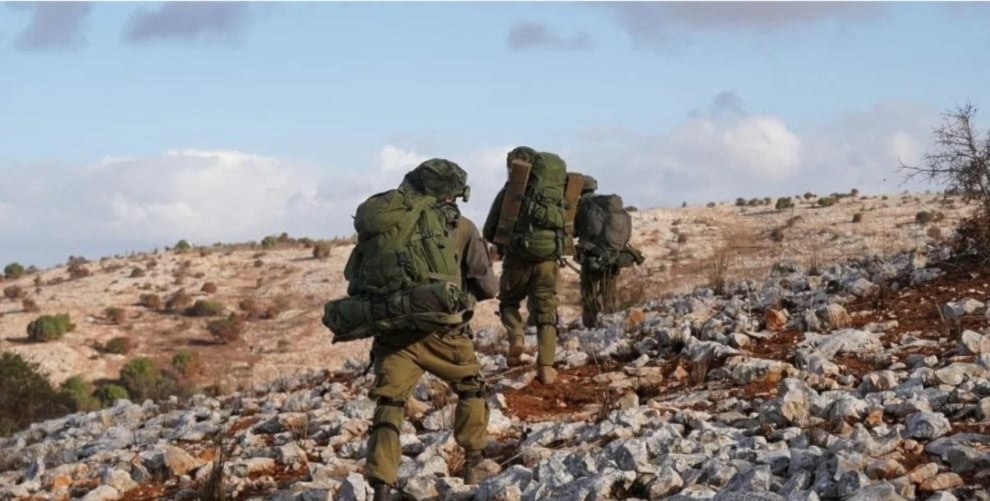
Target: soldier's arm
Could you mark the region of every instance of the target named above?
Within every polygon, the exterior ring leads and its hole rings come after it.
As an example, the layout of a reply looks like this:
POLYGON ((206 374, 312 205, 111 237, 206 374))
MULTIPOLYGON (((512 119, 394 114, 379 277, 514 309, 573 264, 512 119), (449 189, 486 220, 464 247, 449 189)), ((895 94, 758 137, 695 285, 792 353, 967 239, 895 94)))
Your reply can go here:
POLYGON ((474 295, 478 301, 495 298, 499 289, 498 280, 494 272, 486 244, 475 226, 468 220, 464 221, 468 223, 466 230, 468 234, 467 242, 463 254, 463 259, 461 265, 463 274, 468 291, 474 295))
POLYGON ((503 187, 496 196, 493 202, 483 227, 483 235, 484 239, 490 242, 493 242, 497 228, 499 218, 505 194, 505 188, 503 187))

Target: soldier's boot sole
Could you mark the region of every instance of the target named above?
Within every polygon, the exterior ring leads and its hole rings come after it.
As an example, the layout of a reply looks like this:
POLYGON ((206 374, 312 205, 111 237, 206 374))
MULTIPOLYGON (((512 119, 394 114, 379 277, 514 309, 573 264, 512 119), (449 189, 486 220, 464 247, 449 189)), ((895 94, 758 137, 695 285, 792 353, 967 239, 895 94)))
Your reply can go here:
POLYGON ((539 366, 537 372, 537 377, 540 382, 545 385, 549 385, 555 383, 557 379, 557 374, 556 370, 552 367, 548 366, 539 366))

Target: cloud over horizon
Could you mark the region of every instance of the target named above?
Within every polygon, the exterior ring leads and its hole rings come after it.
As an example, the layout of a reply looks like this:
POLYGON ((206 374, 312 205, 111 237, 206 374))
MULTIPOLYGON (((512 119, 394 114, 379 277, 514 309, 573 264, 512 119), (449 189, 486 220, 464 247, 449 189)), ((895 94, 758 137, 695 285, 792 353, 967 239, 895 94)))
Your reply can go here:
POLYGON ((509 48, 515 51, 538 49, 577 50, 591 49, 591 37, 586 32, 582 31, 570 37, 562 37, 551 31, 545 23, 522 21, 513 25, 508 34, 506 41, 509 48))
MULTIPOLYGON (((504 156, 514 145, 504 144, 457 152, 386 145, 376 151, 365 168, 342 168, 239 151, 175 149, 157 155, 133 158, 109 158, 87 167, 36 167, 7 171, 7 183, 0 185, 0 229, 10 243, 0 250, 0 261, 49 266, 72 254, 95 257, 172 245, 182 237, 196 244, 258 240, 266 235, 287 232, 291 235, 324 238, 353 233, 351 217, 357 205, 369 195, 397 186, 405 172, 434 155, 451 159, 467 170, 473 195, 462 211, 481 226, 495 194, 505 181, 504 156)), ((865 110, 843 114, 827 122, 799 127, 775 115, 749 113, 742 98, 725 91, 700 110, 668 130, 643 132, 620 127, 603 127, 578 133, 561 145, 532 146, 560 153, 572 170, 597 176, 602 191, 619 193, 630 204, 643 208, 733 200, 738 197, 787 196, 810 191, 824 193, 859 188, 863 194, 901 191, 902 176, 896 171, 897 159, 917 163, 928 146, 930 126, 937 118, 936 110, 910 103, 886 102, 865 110)))
POLYGON ((123 41, 133 44, 146 43, 155 40, 194 40, 202 38, 216 38, 233 41, 249 18, 249 4, 244 2, 165 2, 157 11, 142 7, 137 10, 128 18, 122 34, 123 41))
POLYGON ((26 2, 24 3, 8 3, 7 8, 22 10, 30 10, 30 18, 27 25, 14 39, 13 47, 22 51, 68 50, 83 47, 87 43, 82 32, 84 22, 91 10, 91 2, 26 2))

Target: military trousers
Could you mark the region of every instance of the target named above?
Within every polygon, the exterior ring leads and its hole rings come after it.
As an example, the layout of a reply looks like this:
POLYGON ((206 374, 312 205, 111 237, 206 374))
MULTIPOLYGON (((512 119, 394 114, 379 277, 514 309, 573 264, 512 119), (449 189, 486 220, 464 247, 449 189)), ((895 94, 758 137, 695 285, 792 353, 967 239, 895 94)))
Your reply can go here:
POLYGON ((488 439, 487 429, 489 417, 485 386, 480 374, 481 365, 476 356, 472 339, 466 332, 460 330, 445 334, 431 334, 420 340, 407 345, 393 346, 376 339, 372 347, 374 359, 375 383, 369 397, 378 400, 367 445, 366 477, 371 481, 378 481, 394 486, 397 480, 397 470, 401 457, 400 433, 405 417, 405 404, 425 371, 448 383, 459 398, 455 410, 453 429, 456 443, 467 452, 481 451, 486 447, 488 439))
POLYGON ((528 324, 537 326, 538 357, 537 364, 543 366, 552 366, 555 357, 557 340, 558 299, 557 294, 557 286, 559 274, 559 264, 555 261, 530 262, 509 255, 505 257, 500 281, 499 306, 500 319, 509 336, 510 342, 522 343, 526 326, 519 310, 523 300, 527 301, 527 308, 529 315, 528 324))
POLYGON ((617 281, 621 268, 616 265, 610 265, 600 270, 591 270, 587 263, 582 263, 580 277, 580 288, 582 303, 582 322, 584 326, 590 328, 597 325, 597 318, 599 313, 611 313, 618 310, 618 300, 617 281))

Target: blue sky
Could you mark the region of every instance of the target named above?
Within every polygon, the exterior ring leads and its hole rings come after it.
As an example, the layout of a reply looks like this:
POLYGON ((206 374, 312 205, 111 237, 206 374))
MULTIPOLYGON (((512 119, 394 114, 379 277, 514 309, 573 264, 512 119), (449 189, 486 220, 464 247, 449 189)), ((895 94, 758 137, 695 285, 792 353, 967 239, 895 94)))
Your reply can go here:
POLYGON ((168 245, 183 237, 203 242, 255 239, 282 231, 319 238, 350 232, 349 214, 364 195, 397 183, 405 169, 430 156, 449 157, 469 170, 475 196, 465 211, 481 219, 501 178, 505 151, 520 143, 561 153, 573 169, 596 174, 602 187, 644 207, 855 188, 865 192, 898 191, 896 159, 920 159, 940 110, 962 102, 987 103, 990 86, 990 8, 944 3, 557 3, 159 3, 0 4, 0 169, 19 184, 0 184, 0 229, 19 243, 0 246, 0 262, 19 261, 47 266, 77 254, 92 257, 168 245))

